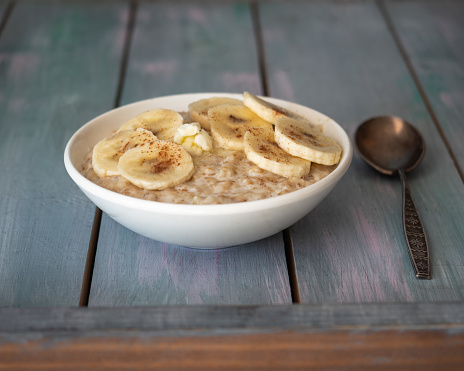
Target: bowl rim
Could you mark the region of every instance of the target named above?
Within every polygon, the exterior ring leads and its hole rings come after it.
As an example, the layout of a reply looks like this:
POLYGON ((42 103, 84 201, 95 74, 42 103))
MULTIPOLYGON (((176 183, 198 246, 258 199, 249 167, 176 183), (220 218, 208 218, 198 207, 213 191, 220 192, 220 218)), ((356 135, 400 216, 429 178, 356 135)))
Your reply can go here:
POLYGON ((147 104, 163 99, 177 99, 190 96, 198 100, 205 98, 217 96, 236 98, 242 98, 242 94, 234 93, 200 92, 202 93, 189 93, 169 95, 136 101, 107 111, 90 120, 78 129, 67 142, 64 153, 64 165, 69 175, 80 189, 86 193, 90 193, 108 202, 115 203, 128 208, 167 214, 200 215, 224 215, 243 214, 288 206, 298 202, 323 189, 329 188, 343 176, 350 166, 353 155, 353 146, 350 138, 346 131, 336 122, 325 114, 306 106, 281 99, 256 95, 272 103, 284 105, 288 104, 305 110, 309 110, 323 118, 343 137, 345 143, 339 143, 342 147, 342 156, 336 169, 326 177, 304 188, 285 194, 264 199, 237 203, 219 204, 178 204, 146 200, 124 195, 107 189, 94 183, 85 177, 74 165, 71 159, 72 149, 78 138, 86 131, 105 116, 129 109, 136 105, 147 104))

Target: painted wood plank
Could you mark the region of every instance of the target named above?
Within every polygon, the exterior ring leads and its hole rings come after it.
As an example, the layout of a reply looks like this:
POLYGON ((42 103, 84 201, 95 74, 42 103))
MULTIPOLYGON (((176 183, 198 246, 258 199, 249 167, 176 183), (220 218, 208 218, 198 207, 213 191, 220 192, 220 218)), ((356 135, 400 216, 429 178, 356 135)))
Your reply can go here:
POLYGON ((154 5, 142 1, 137 14, 137 25, 123 96, 123 104, 156 96, 185 93, 217 91, 221 92, 242 93, 245 88, 258 94, 261 88, 250 11, 246 3, 213 4, 209 3, 201 3, 194 5, 164 2, 154 5))
POLYGON ((34 2, 18 1, 0 39, 0 110, 1 114, 0 159, 0 188, 2 195, 0 199, 0 306, 62 306, 78 305, 82 278, 95 208, 79 190, 67 175, 63 163, 64 146, 74 131, 94 116, 111 108, 114 100, 125 23, 126 5, 122 3, 58 2, 34 2))
POLYGON ((330 303, 290 305, 201 305, 155 306, 94 308, 0 308, 0 334, 24 334, 54 332, 59 333, 68 332, 70 337, 85 333, 113 332, 116 336, 122 331, 150 331, 157 332, 178 331, 179 336, 194 330, 205 332, 227 331, 248 334, 271 331, 288 331, 294 329, 305 331, 330 331, 342 328, 363 329, 381 329, 396 328, 400 330, 446 328, 464 331, 464 302, 435 303, 429 302, 420 303, 330 303))
POLYGON ((350 171, 330 196, 316 209, 291 229, 301 300, 305 302, 367 302, 464 300, 464 230, 462 222, 464 207, 464 187, 443 143, 440 138, 375 2, 358 2, 318 1, 309 3, 262 4, 261 10, 267 65, 271 95, 296 101, 322 111, 340 123, 352 137, 358 124, 371 116, 391 114, 403 117, 418 127, 426 139, 428 151, 420 167, 408 175, 412 192, 426 231, 431 252, 433 280, 418 280, 414 277, 402 232, 400 180, 377 174, 355 155, 350 171))
MULTIPOLYGON (((235 248, 214 251, 201 251, 163 244, 137 235, 122 227, 104 215, 102 221, 90 298, 88 306, 110 306, 184 304, 244 304, 289 303, 291 299, 282 236, 278 234, 264 240, 235 248)), ((196 4, 178 3, 141 3, 137 13, 136 25, 123 95, 123 103, 151 97, 179 93, 203 91, 217 91, 240 92, 247 90, 259 93, 260 87, 257 58, 250 13, 248 5, 227 3, 218 4, 208 3, 196 4)))
POLYGON ((131 368, 188 368, 203 369, 231 367, 253 369, 262 368, 283 369, 294 368, 358 370, 363 369, 383 370, 406 369, 461 369, 464 358, 464 312, 462 303, 432 304, 432 303, 395 304, 344 304, 249 306, 189 306, 171 307, 56 309, 51 310, 9 309, 0 310, 0 358, 4 367, 14 369, 21 367, 29 369, 60 368, 86 369, 131 368))
POLYGON ((73 370, 88 369, 96 370, 119 369, 202 369, 306 369, 323 370, 328 369, 388 371, 395 370, 432 370, 443 369, 455 371, 462 370, 464 337, 461 333, 450 333, 446 328, 432 331, 418 330, 358 331, 345 329, 328 332, 305 333, 297 331, 250 334, 189 334, 180 338, 175 334, 167 333, 162 336, 155 336, 151 333, 141 335, 132 333, 121 338, 107 334, 98 336, 86 334, 70 339, 48 333, 39 340, 35 339, 25 342, 14 340, 0 347, 0 354, 7 369, 41 370, 45 369, 69 369, 73 370))
POLYGON ((464 127, 462 123, 464 119, 464 72, 463 68, 464 62, 464 3, 460 1, 429 2, 409 1, 405 2, 386 2, 387 8, 401 40, 405 48, 449 143, 462 170, 464 170, 464 127))

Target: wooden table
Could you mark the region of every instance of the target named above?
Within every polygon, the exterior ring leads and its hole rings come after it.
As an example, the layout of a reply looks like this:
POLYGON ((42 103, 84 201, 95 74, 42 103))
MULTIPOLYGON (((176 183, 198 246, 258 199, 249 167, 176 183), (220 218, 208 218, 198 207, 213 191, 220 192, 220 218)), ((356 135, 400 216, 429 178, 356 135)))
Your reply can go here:
POLYGON ((245 368, 386 369, 462 369, 464 359, 464 2, 457 0, 431 1, 407 0, 364 1, 202 2, 0 0, 0 369, 175 368, 245 368), (359 123, 372 116, 390 114, 403 117, 420 129, 428 145, 423 163, 408 177, 428 238, 432 262, 432 280, 415 279, 403 238, 401 211, 401 187, 398 178, 379 175, 355 155, 350 169, 337 188, 312 212, 286 231, 260 241, 223 250, 199 251, 153 241, 134 234, 97 210, 67 176, 62 160, 64 148, 71 135, 88 120, 117 106, 151 97, 190 92, 240 92, 247 91, 297 102, 316 109, 337 120, 352 137, 359 123))

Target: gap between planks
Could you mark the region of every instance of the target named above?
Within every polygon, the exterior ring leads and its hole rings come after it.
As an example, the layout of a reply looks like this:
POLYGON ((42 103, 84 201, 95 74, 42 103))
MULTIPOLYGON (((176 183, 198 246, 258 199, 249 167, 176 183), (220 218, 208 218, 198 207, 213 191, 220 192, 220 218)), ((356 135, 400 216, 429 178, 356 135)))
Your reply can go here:
MULTIPOLYGON (((97 251, 98 240, 100 229, 102 216, 102 212, 97 206, 95 213, 92 230, 90 238, 88 252, 83 276, 79 306, 82 307, 87 307, 89 299, 92 281, 95 260, 97 251)), ((137 0, 132 0, 129 5, 129 10, 121 61, 119 72, 117 89, 113 107, 116 108, 120 106, 129 57, 129 53, 131 45, 133 34, 137 10, 138 4, 137 0)))
MULTIPOLYGON (((268 97, 270 94, 270 90, 267 77, 267 73, 265 51, 259 9, 259 3, 255 1, 249 3, 252 20, 256 46, 257 50, 258 64, 260 75, 260 79, 263 95, 268 97)), ((298 282, 296 271, 296 266, 293 249, 293 246, 290 229, 289 227, 282 232, 285 251, 286 260, 289 282, 292 300, 292 303, 301 303, 300 298, 298 282)))
POLYGON ((12 12, 16 2, 14 1, 10 1, 5 8, 5 9, 4 13, 0 21, 0 36, 1 38, 4 29, 12 12))
POLYGON ((87 307, 88 305, 94 266, 99 235, 102 216, 102 211, 97 206, 95 213, 89 244, 88 250, 82 283, 80 299, 79 304, 80 307, 87 307))
POLYGON ((433 109, 429 99, 416 71, 396 29, 390 14, 386 8, 384 0, 377 0, 376 2, 381 14, 385 21, 388 29, 403 59, 420 95, 433 122, 446 148, 462 181, 464 184, 464 174, 444 133, 441 127, 441 125, 433 109))
POLYGON ((269 87, 267 77, 267 73, 265 55, 264 44, 263 39, 261 22, 260 21, 259 6, 258 2, 254 1, 249 4, 252 21, 256 47, 257 48, 258 66, 262 91, 265 96, 269 96, 269 87))

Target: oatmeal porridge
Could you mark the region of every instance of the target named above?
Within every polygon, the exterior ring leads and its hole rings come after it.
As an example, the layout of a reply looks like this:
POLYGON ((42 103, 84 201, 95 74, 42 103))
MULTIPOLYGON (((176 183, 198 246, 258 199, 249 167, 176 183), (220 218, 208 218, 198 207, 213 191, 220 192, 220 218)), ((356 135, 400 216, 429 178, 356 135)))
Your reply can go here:
MULTIPOLYGON (((285 194, 301 189, 317 182, 331 173, 337 166, 338 162, 330 165, 326 165, 312 162, 307 167, 308 171, 302 176, 283 176, 258 163, 250 161, 246 151, 242 149, 237 149, 237 143, 243 142, 243 133, 229 140, 239 139, 232 149, 224 148, 224 145, 219 146, 214 131, 214 122, 212 127, 198 126, 197 134, 201 132, 206 139, 210 136, 215 140, 211 140, 212 147, 207 150, 198 150, 198 145, 193 144, 193 140, 185 141, 191 148, 195 147, 196 151, 191 156, 194 170, 192 175, 186 180, 176 184, 158 189, 149 189, 136 185, 125 177, 121 175, 102 176, 94 171, 93 149, 87 154, 81 171, 84 176, 98 185, 115 192, 125 195, 142 199, 168 203, 187 204, 222 204, 243 202, 263 199, 285 194)), ((189 113, 181 113, 183 124, 193 122, 189 113)), ((274 123, 271 124, 261 130, 274 130, 274 123)), ((131 147, 148 146, 147 142, 141 145, 136 143, 131 147)), ((153 134, 159 139, 161 133, 152 130, 153 134)), ((269 156, 265 153, 262 161, 269 161, 269 156)), ((235 124, 242 121, 234 117, 235 124)), ((264 144, 259 144, 259 149, 264 149, 264 144)), ((271 137, 271 145, 277 146, 271 137)), ((223 135, 228 140, 229 133, 223 135)), ((152 143, 154 139, 146 139, 152 143)), ((176 123, 179 128, 183 125, 176 123)), ((162 140, 170 140, 168 137, 162 140)), ((126 142, 124 149, 128 146, 126 142)), ((274 161, 280 162, 278 158, 274 161)))
POLYGON ((310 174, 303 178, 286 178, 261 169, 249 161, 243 152, 219 149, 215 149, 210 153, 194 158, 196 171, 190 180, 179 185, 164 190, 146 190, 135 186, 120 176, 116 176, 101 178, 97 176, 92 167, 91 160, 91 151, 87 156, 83 169, 83 175, 93 182, 107 189, 126 195, 138 198, 162 202, 185 204, 219 204, 252 201, 282 195, 311 185, 325 177, 337 167, 312 164, 310 174))

